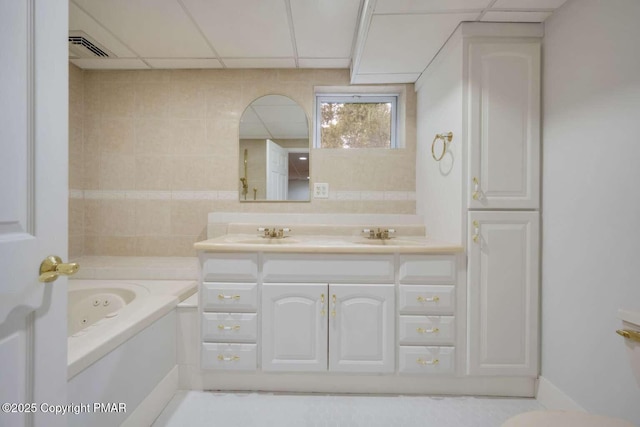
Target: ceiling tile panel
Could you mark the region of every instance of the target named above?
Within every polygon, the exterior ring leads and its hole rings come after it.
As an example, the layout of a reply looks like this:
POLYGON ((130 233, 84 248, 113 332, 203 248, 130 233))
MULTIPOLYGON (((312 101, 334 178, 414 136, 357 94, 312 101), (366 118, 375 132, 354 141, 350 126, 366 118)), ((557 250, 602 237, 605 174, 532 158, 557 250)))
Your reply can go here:
POLYGON ((373 16, 365 46, 360 61, 358 72, 363 74, 380 73, 384 74, 403 73, 421 73, 461 21, 473 21, 478 17, 479 13, 459 14, 405 15, 377 15, 373 16))
POLYGON ((351 58, 299 58, 298 63, 300 68, 349 68, 351 62, 351 58))
POLYGON ((213 53, 200 33, 177 1, 173 0, 72 0, 79 6, 113 33, 134 51, 142 57, 171 58, 185 58, 212 57, 213 53))
POLYGON ((487 22, 542 22, 551 15, 551 12, 526 12, 524 11, 512 12, 490 11, 485 14, 481 20, 487 22))
POLYGON ((292 58, 222 58, 222 60, 228 68, 295 68, 295 60, 292 58))
POLYGON ((311 57, 344 58, 350 56, 355 30, 357 24, 360 0, 326 0, 320 1, 298 0, 291 0, 292 15, 297 46, 298 55, 304 57, 311 57))
POLYGON ((222 68, 221 64, 217 59, 203 58, 197 58, 193 59, 189 58, 185 59, 179 58, 156 58, 152 59, 146 58, 145 60, 152 68, 169 69, 190 69, 207 68, 205 69, 214 68, 222 68))
POLYGON ((528 10, 537 9, 553 9, 559 7, 567 1, 565 0, 497 0, 495 4, 491 8, 498 9, 530 9, 528 10))
POLYGON ((254 57, 293 57, 293 50, 285 4, 284 0, 181 0, 219 55, 225 57, 249 58, 254 57))
POLYGON ((491 3, 491 0, 378 0, 375 7, 374 14, 397 13, 431 12, 436 11, 465 10, 477 10, 485 8, 491 3))
POLYGON ((101 26, 92 18, 84 12, 73 3, 69 3, 69 30, 78 30, 82 31, 109 50, 117 57, 122 58, 130 58, 138 56, 119 41, 110 33, 101 26))

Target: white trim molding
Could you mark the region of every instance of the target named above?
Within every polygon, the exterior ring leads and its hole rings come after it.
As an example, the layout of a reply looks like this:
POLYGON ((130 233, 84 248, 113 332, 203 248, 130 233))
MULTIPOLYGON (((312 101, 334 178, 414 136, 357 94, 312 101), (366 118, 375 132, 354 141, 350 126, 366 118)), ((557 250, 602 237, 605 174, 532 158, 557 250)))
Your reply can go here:
POLYGON ((538 381, 536 393, 536 398, 541 405, 550 410, 563 410, 587 412, 586 410, 560 389, 544 377, 540 377, 538 381))

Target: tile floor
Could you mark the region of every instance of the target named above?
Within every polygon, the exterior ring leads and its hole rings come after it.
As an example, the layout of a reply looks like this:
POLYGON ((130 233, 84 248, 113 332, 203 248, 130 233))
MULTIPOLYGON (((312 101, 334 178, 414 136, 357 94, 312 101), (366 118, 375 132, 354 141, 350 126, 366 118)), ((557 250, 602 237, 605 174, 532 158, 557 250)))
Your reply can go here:
POLYGON ((509 398, 390 396, 322 395, 255 393, 224 393, 189 391, 180 391, 174 397, 154 423, 154 427, 197 427, 201 426, 214 427, 369 427, 498 427, 509 418, 523 412, 544 409, 535 399, 509 398))

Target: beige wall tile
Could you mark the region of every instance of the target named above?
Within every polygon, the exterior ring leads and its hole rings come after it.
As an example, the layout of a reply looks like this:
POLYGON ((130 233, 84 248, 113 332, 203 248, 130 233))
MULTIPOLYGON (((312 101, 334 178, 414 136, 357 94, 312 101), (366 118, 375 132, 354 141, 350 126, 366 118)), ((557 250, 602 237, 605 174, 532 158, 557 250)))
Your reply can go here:
POLYGON ((135 111, 136 117, 143 118, 163 118, 168 116, 170 101, 170 91, 167 83, 142 83, 135 86, 135 111))
POLYGON ((206 231, 208 214, 213 211, 213 201, 187 201, 173 200, 171 203, 171 234, 176 235, 183 235, 192 236, 199 235, 206 231))
POLYGON ((97 236, 101 234, 102 215, 101 202, 100 200, 92 200, 88 199, 84 201, 84 232, 86 236, 97 236))
POLYGON ((100 189, 105 190, 127 190, 135 188, 135 160, 131 155, 115 154, 109 154, 105 153, 100 156, 100 189))
POLYGON ((173 121, 173 129, 172 127, 173 136, 172 153, 175 155, 213 155, 213 143, 206 138, 206 131, 205 120, 199 119, 178 119, 173 121))
POLYGON ((69 259, 75 259, 80 257, 84 255, 84 235, 79 235, 77 236, 69 236, 69 248, 68 250, 69 254, 69 259))
POLYGON ((167 190, 171 189, 173 172, 173 160, 171 156, 141 155, 135 157, 135 181, 137 190, 167 190))
MULTIPOLYGON (((82 150, 81 163, 70 157, 70 185, 84 189, 156 191, 237 191, 239 187, 239 120, 246 106, 256 98, 270 94, 283 94, 297 101, 312 120, 314 86, 345 86, 349 84, 349 71, 328 69, 308 70, 176 70, 86 71, 70 67, 70 125, 70 146, 72 150, 82 150)), ((357 201, 313 200, 309 203, 241 203, 237 200, 192 201, 188 200, 87 200, 69 216, 82 216, 84 239, 76 239, 74 245, 86 254, 134 254, 138 256, 162 256, 193 255, 192 242, 204 238, 207 213, 213 211, 229 212, 354 213, 415 213, 415 201, 357 201)), ((415 97, 413 85, 405 85, 405 149, 395 151, 377 150, 311 150, 311 182, 329 182, 331 191, 415 191, 415 97)), ((79 238, 77 229, 69 231, 79 238)))
POLYGON ((121 256, 137 256, 136 247, 136 237, 102 236, 100 242, 100 255, 121 256))
POLYGON ((216 188, 214 177, 214 171, 215 165, 212 157, 194 156, 175 156, 173 159, 173 167, 172 190, 211 190, 216 188))
POLYGON ((101 210, 100 215, 99 230, 101 236, 136 236, 136 200, 102 200, 100 204, 101 210))
POLYGON ((153 119, 138 119, 135 124, 136 144, 135 150, 137 155, 169 155, 173 153, 175 141, 174 140, 176 133, 176 126, 174 120, 153 119))
POLYGON ((170 84, 169 107, 169 113, 172 118, 204 118, 206 114, 206 104, 204 87, 190 82, 179 82, 170 84))
POLYGON ((135 141, 134 124, 134 119, 112 119, 106 118, 101 121, 100 144, 101 153, 113 153, 130 155, 134 154, 135 141))
POLYGON ((135 85, 132 83, 110 82, 103 82, 101 86, 101 90, 100 94, 101 112, 103 118, 110 117, 133 117, 135 110, 135 85))
POLYGON ((80 236, 84 235, 84 213, 85 209, 84 204, 85 201, 82 199, 69 199, 68 207, 69 217, 68 215, 69 225, 69 236, 80 236))
POLYGON ((137 236, 165 236, 171 233, 172 216, 171 211, 171 201, 167 200, 137 200, 135 203, 135 227, 137 236))
POLYGON ((85 236, 84 241, 84 255, 98 255, 102 254, 101 246, 100 242, 101 238, 98 236, 85 236))

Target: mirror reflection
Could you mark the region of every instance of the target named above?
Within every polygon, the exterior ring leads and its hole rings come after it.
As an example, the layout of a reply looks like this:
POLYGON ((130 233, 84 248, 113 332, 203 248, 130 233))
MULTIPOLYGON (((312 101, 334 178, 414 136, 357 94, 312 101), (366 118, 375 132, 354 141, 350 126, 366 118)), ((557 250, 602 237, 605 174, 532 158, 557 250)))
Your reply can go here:
POLYGON ((268 95, 254 100, 245 110, 240 121, 239 144, 239 192, 241 201, 310 201, 309 177, 309 128, 306 114, 296 102, 285 96, 279 95, 268 95))

